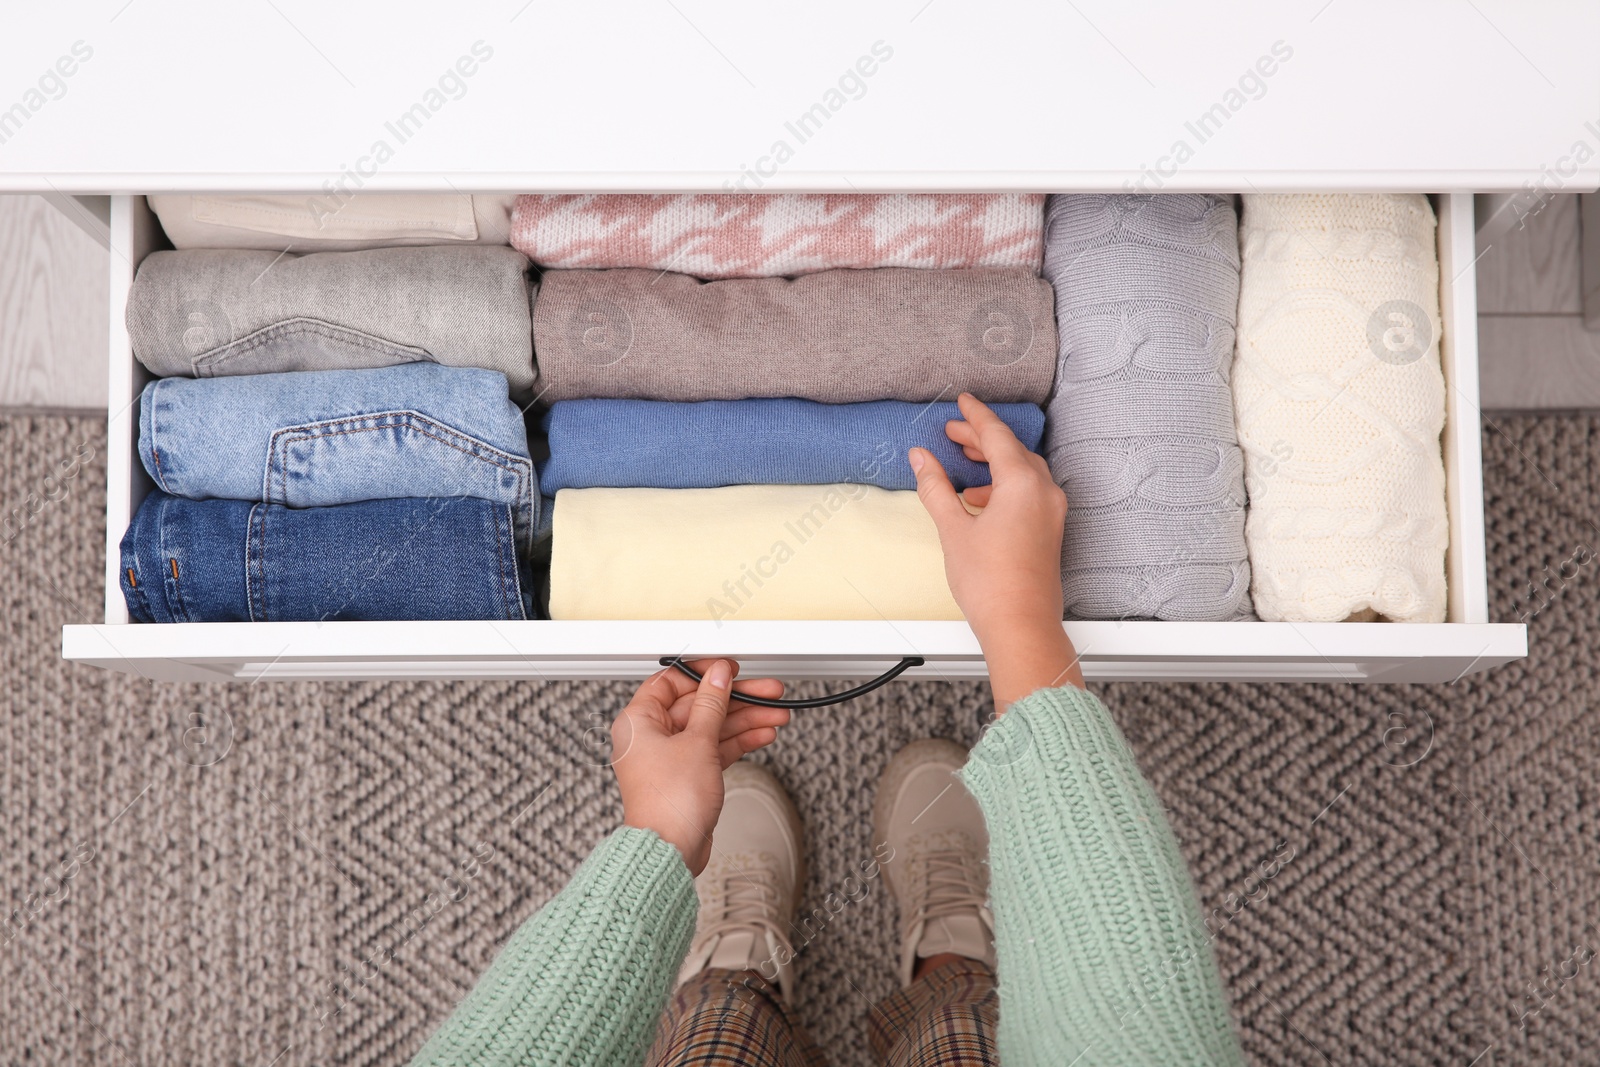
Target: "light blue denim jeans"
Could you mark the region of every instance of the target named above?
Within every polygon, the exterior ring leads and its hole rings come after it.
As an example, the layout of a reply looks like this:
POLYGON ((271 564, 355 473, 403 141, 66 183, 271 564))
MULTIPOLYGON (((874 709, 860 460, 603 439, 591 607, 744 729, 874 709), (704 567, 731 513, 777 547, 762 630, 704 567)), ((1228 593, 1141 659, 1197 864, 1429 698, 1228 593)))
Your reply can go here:
POLYGON ((397 498, 476 498, 511 506, 519 543, 526 552, 538 523, 540 499, 522 413, 508 398, 506 378, 500 372, 417 363, 382 369, 292 372, 207 379, 168 378, 149 383, 141 395, 139 454, 153 481, 168 495, 193 499, 231 499, 306 508, 397 498))

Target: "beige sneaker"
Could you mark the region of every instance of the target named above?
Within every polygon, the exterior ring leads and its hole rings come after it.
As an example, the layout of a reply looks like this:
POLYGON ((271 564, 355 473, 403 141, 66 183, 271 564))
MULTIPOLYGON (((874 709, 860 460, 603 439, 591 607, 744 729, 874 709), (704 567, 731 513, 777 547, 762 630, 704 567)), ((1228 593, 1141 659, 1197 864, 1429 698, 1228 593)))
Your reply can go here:
POLYGON ((805 876, 802 830, 798 814, 779 782, 763 767, 740 761, 724 771, 725 801, 713 835, 712 857, 695 882, 700 907, 695 934, 678 979, 679 985, 707 968, 754 970, 777 985, 786 999, 792 998, 792 945, 788 934, 805 876))
POLYGON ((955 775, 967 760, 967 750, 943 738, 913 741, 893 758, 880 781, 874 807, 874 841, 890 845, 893 857, 883 865, 883 873, 899 903, 902 921, 901 981, 910 986, 917 959, 948 952, 982 961, 994 968, 993 916, 986 903, 988 838, 981 808, 955 775))

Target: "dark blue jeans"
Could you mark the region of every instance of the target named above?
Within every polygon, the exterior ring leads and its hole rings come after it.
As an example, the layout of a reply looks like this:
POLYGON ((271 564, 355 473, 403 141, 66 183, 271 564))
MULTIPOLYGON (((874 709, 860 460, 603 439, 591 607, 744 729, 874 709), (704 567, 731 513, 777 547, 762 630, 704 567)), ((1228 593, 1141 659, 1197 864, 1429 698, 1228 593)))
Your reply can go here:
POLYGON ((121 541, 121 586, 132 617, 140 622, 419 620, 517 620, 531 617, 531 582, 517 551, 512 505, 473 498, 395 499, 306 508, 228 500, 188 500, 152 490, 121 541))

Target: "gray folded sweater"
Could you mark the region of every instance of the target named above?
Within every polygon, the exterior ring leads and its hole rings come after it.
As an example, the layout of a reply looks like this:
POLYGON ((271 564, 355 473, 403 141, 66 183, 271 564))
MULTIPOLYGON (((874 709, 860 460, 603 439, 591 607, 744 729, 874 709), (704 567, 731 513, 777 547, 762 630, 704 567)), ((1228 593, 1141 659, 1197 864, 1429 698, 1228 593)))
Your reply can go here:
POLYGON ((533 310, 534 339, 539 371, 537 390, 543 403, 582 398, 622 398, 688 402, 791 396, 828 403, 952 400, 965 390, 988 402, 1044 403, 1053 377, 1056 339, 1050 286, 1029 269, 943 270, 885 268, 827 271, 791 279, 778 277, 704 282, 687 275, 640 269, 545 271, 533 310))
POLYGON ((378 368, 419 361, 500 371, 506 375, 513 397, 529 398, 534 379, 528 260, 508 246, 428 246, 299 255, 240 249, 202 249, 154 252, 139 265, 126 315, 136 357, 157 376, 208 377, 286 371, 378 368))
POLYGON ((1230 199, 1218 195, 1053 195, 1047 205, 1044 273, 1055 286, 1060 355, 1055 393, 1047 411, 1046 455, 1070 502, 1063 549, 1063 591, 1068 618, 1148 618, 1195 621, 1248 618, 1251 610, 1249 568, 1244 540, 1245 492, 1229 382, 1239 284, 1237 222, 1230 199))

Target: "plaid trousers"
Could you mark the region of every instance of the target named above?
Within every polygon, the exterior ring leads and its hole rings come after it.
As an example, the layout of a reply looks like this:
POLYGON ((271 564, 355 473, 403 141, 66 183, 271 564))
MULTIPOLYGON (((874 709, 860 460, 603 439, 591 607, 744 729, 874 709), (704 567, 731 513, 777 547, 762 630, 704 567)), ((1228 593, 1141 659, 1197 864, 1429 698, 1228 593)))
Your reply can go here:
MULTIPOLYGON (((709 969, 682 985, 672 998, 646 1060, 647 1067, 826 1067, 828 1062, 784 1004, 776 987, 752 972, 709 969)), ((870 1040, 876 1059, 888 1067, 993 1067, 999 1062, 995 1043, 998 1003, 993 972, 974 960, 939 966, 874 1007, 869 1018, 870 1040)))

